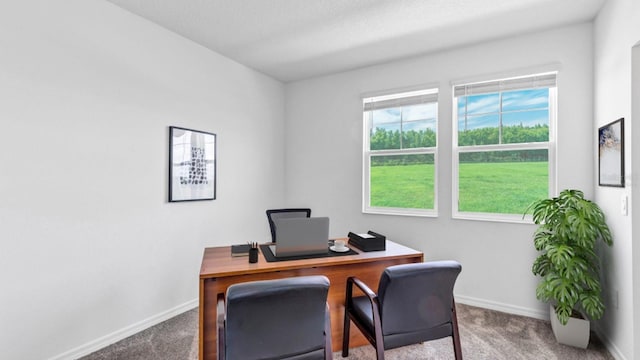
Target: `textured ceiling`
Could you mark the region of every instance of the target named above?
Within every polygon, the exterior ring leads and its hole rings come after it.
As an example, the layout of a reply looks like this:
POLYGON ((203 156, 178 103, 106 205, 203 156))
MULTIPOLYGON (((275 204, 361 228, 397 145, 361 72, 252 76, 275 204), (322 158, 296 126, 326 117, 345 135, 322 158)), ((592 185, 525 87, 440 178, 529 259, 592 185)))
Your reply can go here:
POLYGON ((285 82, 338 72, 483 41, 592 20, 606 0, 106 0, 247 66, 285 82))

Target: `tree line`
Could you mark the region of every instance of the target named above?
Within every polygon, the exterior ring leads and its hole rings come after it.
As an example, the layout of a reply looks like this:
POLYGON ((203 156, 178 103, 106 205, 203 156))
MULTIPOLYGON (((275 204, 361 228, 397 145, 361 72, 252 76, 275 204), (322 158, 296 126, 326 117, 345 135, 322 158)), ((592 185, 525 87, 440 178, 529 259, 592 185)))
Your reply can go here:
MULTIPOLYGON (((502 143, 515 143, 544 142, 548 141, 549 129, 547 125, 539 125, 528 127, 521 125, 503 126, 501 135, 498 128, 481 128, 470 130, 458 131, 458 141, 460 146, 486 145, 502 143)), ((436 133, 430 129, 416 131, 416 130, 402 131, 377 128, 370 133, 370 150, 385 150, 430 147, 436 147, 436 133)), ((460 163, 495 162, 517 162, 548 161, 548 150, 529 150, 527 151, 500 151, 460 153, 460 163)), ((433 155, 413 155, 373 156, 371 166, 397 165, 433 164, 433 155)))
POLYGON ((503 126, 501 135, 498 127, 481 128, 470 130, 458 131, 458 145, 463 146, 502 144, 526 143, 533 142, 544 142, 548 141, 549 135, 549 130, 548 125, 538 125, 530 127, 526 127, 522 125, 517 125, 513 126, 503 126))
MULTIPOLYGON (((503 126, 501 135, 498 127, 490 127, 459 131, 458 134, 458 145, 465 146, 516 143, 543 142, 548 141, 549 135, 549 130, 548 125, 538 125, 527 127, 520 125, 513 126, 503 126)), ((416 148, 423 147, 436 147, 436 134, 432 129, 403 131, 402 133, 398 130, 388 130, 381 128, 377 128, 371 131, 370 138, 370 149, 375 150, 416 148)))

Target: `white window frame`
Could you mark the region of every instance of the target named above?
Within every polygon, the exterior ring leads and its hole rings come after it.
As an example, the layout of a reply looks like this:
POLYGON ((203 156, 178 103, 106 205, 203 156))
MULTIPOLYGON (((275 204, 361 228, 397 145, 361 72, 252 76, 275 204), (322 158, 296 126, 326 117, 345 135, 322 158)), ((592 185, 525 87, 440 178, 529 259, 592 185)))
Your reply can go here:
MULTIPOLYGON (((365 94, 362 96, 363 110, 363 172, 362 179, 363 183, 362 204, 362 212, 369 214, 378 214, 429 217, 436 217, 438 214, 438 184, 437 180, 438 149, 439 143, 438 138, 439 116, 439 112, 436 108, 436 147, 431 147, 402 149, 380 150, 370 150, 370 132, 372 128, 372 120, 370 117, 371 112, 364 111, 364 105, 367 100, 372 101, 382 101, 385 99, 394 99, 407 97, 419 93, 425 95, 433 95, 438 96, 440 90, 435 86, 419 87, 419 90, 398 90, 381 94, 365 94), (384 207, 375 207, 370 205, 370 174, 371 160, 372 156, 383 155, 407 155, 409 154, 433 154, 434 160, 434 205, 433 209, 402 208, 384 207)), ((440 106, 436 98, 435 104, 437 108, 440 106)))
MULTIPOLYGON (((454 88, 459 86, 501 82, 516 79, 524 79, 553 74, 557 80, 557 72, 553 72, 511 77, 507 77, 500 79, 492 79, 484 81, 466 82, 460 82, 452 86, 452 202, 452 218, 459 219, 516 223, 531 223, 531 216, 520 214, 465 212, 459 211, 459 158, 461 153, 509 150, 526 150, 547 149, 548 153, 548 196, 556 193, 556 166, 557 162, 556 153, 557 102, 557 85, 548 87, 549 91, 549 138, 548 142, 506 144, 466 146, 458 146, 458 104, 454 88)), ((507 91, 515 89, 501 89, 500 92, 507 91)))

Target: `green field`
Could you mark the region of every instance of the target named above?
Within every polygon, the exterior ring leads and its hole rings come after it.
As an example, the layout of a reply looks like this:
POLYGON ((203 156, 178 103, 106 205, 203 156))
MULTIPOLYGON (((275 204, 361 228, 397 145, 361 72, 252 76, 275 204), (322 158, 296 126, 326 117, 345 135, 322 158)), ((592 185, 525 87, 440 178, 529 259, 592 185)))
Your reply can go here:
MULTIPOLYGON (((465 212, 478 212, 516 214, 522 214, 528 205, 533 201, 548 196, 548 162, 506 162, 504 163, 466 163, 460 164, 459 175, 459 210, 465 212)), ((434 205, 434 164, 421 164, 417 165, 389 166, 371 166, 371 206, 382 207, 433 209, 434 205)))
POLYGON ((434 164, 414 164, 416 165, 376 166, 371 166, 371 185, 370 189, 371 197, 371 206, 376 207, 414 208, 421 209, 433 209, 434 205, 434 164))

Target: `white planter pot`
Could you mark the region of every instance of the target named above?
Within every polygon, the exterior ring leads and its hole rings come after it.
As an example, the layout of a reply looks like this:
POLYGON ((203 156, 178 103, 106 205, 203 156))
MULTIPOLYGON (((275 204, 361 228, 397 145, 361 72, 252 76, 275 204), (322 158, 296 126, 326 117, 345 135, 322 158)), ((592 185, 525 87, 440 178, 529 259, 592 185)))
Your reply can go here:
POLYGON ((558 343, 559 343, 585 349, 588 346, 590 333, 590 323, 588 320, 576 318, 569 318, 569 319, 566 325, 562 325, 557 318, 553 305, 550 305, 550 317, 552 329, 558 343))

